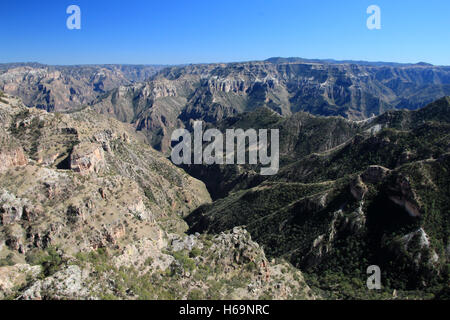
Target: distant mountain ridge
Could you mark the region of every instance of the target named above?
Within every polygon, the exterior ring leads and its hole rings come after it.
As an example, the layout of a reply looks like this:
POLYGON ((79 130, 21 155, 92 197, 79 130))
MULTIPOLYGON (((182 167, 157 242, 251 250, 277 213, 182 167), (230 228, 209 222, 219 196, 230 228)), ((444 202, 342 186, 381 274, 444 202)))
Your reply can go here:
POLYGON ((264 61, 237 63, 178 66, 163 69, 153 76, 150 81, 129 86, 122 86, 113 90, 96 101, 92 106, 100 112, 110 114, 123 121, 133 123, 137 129, 143 131, 147 134, 152 145, 165 152, 169 147, 169 135, 175 127, 185 126, 189 127, 192 120, 203 120, 209 123, 215 123, 231 116, 262 107, 270 108, 282 116, 287 116, 302 111, 317 115, 330 116, 340 116, 353 120, 362 120, 392 109, 417 109, 445 95, 450 95, 450 68, 418 65, 384 66, 306 62, 280 62, 276 60, 272 62, 264 61))
POLYGON ((121 85, 129 85, 136 82, 146 81, 164 66, 120 65, 94 65, 72 66, 52 66, 36 63, 11 63, 9 64, 0 64, 0 89, 9 94, 20 97, 27 106, 53 111, 67 111, 77 109, 91 102, 100 95, 121 85))
POLYGON ((168 151, 170 147, 169 137, 174 128, 189 127, 192 120, 203 120, 212 124, 235 115, 263 107, 268 107, 284 117, 301 111, 324 116, 339 116, 352 120, 363 120, 391 109, 417 109, 437 99, 450 94, 450 67, 433 66, 425 63, 407 64, 349 61, 320 60, 296 58, 271 58, 265 61, 189 65, 165 67, 161 66, 105 65, 81 66, 45 66, 37 64, 16 64, 0 66, 0 90, 21 97, 27 106, 40 108, 50 111, 74 111, 89 104, 98 112, 114 116, 119 120, 133 124, 137 130, 145 133, 152 146, 163 151, 168 151))
POLYGON ((430 67, 434 65, 429 63, 424 62, 412 63, 400 63, 396 62, 376 61, 352 60, 346 60, 324 59, 311 59, 296 57, 282 58, 284 57, 273 57, 265 60, 266 61, 277 64, 282 63, 302 63, 300 62, 309 63, 318 63, 341 64, 351 64, 371 66, 390 66, 394 67, 409 66, 428 66, 430 67))
POLYGON ((0 63, 0 71, 6 71, 10 69, 18 68, 22 67, 39 68, 52 70, 67 71, 77 69, 86 69, 86 70, 98 68, 104 68, 110 70, 119 70, 123 72, 127 77, 130 81, 137 82, 141 82, 147 80, 153 75, 164 68, 169 67, 168 65, 163 65, 131 64, 86 64, 64 65, 52 65, 44 64, 37 62, 14 62, 10 63, 0 63))

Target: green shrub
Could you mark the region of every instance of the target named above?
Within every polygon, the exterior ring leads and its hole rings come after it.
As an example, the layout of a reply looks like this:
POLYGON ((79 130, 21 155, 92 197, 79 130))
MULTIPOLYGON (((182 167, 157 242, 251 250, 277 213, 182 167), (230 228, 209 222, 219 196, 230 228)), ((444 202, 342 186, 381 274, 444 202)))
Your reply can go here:
POLYGON ((246 265, 245 268, 248 272, 252 272, 256 270, 257 270, 257 266, 255 262, 252 261, 246 265))
POLYGON ((197 248, 193 248, 190 252, 189 255, 191 258, 195 258, 196 257, 201 256, 202 251, 201 250, 197 248))
POLYGON ((204 295, 202 291, 199 289, 194 289, 190 291, 187 298, 189 300, 200 300, 204 299, 204 295))
POLYGON ((34 265, 41 265, 43 268, 42 275, 46 277, 52 275, 58 271, 63 263, 63 260, 61 256, 58 252, 56 247, 50 247, 45 250, 33 250, 27 253, 26 258, 27 263, 34 265))
POLYGON ((15 264, 13 260, 14 259, 14 255, 11 253, 7 255, 6 258, 2 259, 0 259, 0 267, 3 266, 13 266, 15 264))
POLYGON ((46 259, 46 258, 48 255, 46 251, 37 249, 34 249, 26 253, 26 255, 25 259, 28 264, 33 265, 41 265, 46 259))
POLYGON ((151 257, 147 258, 145 261, 145 265, 147 266, 151 266, 153 262, 153 258, 151 257))
POLYGON ((173 257, 182 265, 185 270, 193 271, 196 265, 194 260, 185 254, 187 253, 179 252, 175 252, 171 254, 173 255, 173 257))
POLYGON ((156 200, 150 188, 144 188, 144 193, 148 200, 152 203, 156 203, 156 200))

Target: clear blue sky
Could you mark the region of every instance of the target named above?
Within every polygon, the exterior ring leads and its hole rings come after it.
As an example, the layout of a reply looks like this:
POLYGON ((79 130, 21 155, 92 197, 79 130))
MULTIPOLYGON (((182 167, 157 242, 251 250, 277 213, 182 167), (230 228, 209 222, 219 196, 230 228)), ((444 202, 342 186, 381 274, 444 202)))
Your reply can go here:
POLYGON ((423 61, 441 65, 450 65, 450 0, 257 0, 158 0, 73 0, 69 1, 61 0, 9 0, 2 1, 0 13, 0 62, 18 62, 33 61, 51 64, 87 64, 92 63, 169 64, 244 61, 264 59, 275 56, 291 57, 348 59, 377 61, 412 62, 423 61), (66 8, 73 3, 81 7, 82 14, 82 30, 68 30, 66 26, 66 8), (374 3, 381 8, 382 30, 368 30, 366 26, 366 8, 374 3))

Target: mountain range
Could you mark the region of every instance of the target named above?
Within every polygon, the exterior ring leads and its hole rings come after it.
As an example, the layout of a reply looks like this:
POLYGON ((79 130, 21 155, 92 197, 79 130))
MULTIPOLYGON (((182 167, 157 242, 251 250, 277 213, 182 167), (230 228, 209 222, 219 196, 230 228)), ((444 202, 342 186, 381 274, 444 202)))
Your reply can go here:
POLYGON ((133 124, 137 130, 144 131, 151 145, 166 152, 170 146, 169 137, 174 128, 182 126, 189 127, 190 121, 198 119, 214 123, 224 118, 265 106, 284 116, 303 111, 316 115, 339 116, 353 120, 363 120, 393 109, 404 109, 415 110, 443 96, 450 95, 450 67, 441 67, 423 64, 361 63, 315 60, 271 58, 265 61, 223 64, 188 65, 163 68, 159 66, 101 66, 63 67, 2 65, 0 77, 0 90, 21 97, 26 105, 52 111, 70 110, 85 105, 92 105, 98 112, 112 115, 119 120, 133 124))
POLYGON ((5 92, 22 98, 23 102, 30 107, 34 107, 50 111, 62 111, 73 110, 91 102, 100 95, 121 85, 129 85, 137 81, 145 81, 163 67, 157 66, 115 65, 64 66, 51 66, 34 63, 12 63, 10 64, 0 64, 0 89, 5 92))
POLYGON ((27 299, 106 299, 214 298, 343 299, 448 298, 450 270, 449 172, 450 134, 450 67, 419 64, 273 58, 263 61, 172 66, 98 65, 86 66, 49 66, 38 64, 0 64, 0 176, 0 263, 0 290, 4 297, 27 299), (193 121, 202 120, 206 128, 278 129, 280 133, 280 170, 275 176, 260 176, 258 165, 196 165, 174 166, 169 159, 171 133, 178 128, 192 129, 193 121), (377 264, 382 270, 383 290, 368 292, 366 268, 377 264))

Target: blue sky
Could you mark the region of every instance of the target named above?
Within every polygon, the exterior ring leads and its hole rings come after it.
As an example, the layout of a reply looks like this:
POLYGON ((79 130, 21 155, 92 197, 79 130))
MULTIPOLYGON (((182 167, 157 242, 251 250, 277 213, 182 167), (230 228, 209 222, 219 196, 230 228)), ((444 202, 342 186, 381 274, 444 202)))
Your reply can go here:
POLYGON ((124 63, 135 64, 171 64, 221 62, 260 60, 275 56, 291 57, 347 59, 377 61, 412 62, 424 61, 440 65, 450 65, 450 1, 446 0, 314 0, 184 0, 126 0, 87 0, 41 0, 2 1, 0 13, 0 62, 18 62, 33 61, 50 64, 124 63), (82 30, 67 30, 66 25, 66 8, 72 4, 79 5, 82 13, 82 30), (367 15, 366 8, 373 3, 381 8, 382 30, 368 30, 366 26, 367 15))

